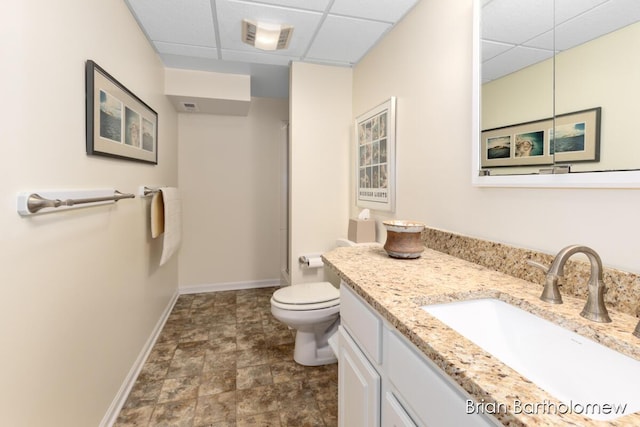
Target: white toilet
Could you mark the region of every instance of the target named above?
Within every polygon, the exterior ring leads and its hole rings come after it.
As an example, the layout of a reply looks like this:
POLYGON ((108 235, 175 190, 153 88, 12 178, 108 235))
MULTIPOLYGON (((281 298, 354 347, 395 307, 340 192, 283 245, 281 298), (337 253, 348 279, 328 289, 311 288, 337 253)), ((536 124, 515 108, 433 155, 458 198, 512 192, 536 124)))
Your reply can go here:
MULTIPOLYGON (((274 317, 296 331, 294 354, 294 360, 301 365, 314 366, 336 363, 337 359, 328 342, 330 337, 336 333, 339 325, 339 315, 340 307, 339 290, 328 282, 314 282, 284 287, 274 292, 271 299, 271 311, 274 317)), ((336 242, 337 246, 356 246, 357 244, 346 239, 338 239, 336 242)))
MULTIPOLYGON (((330 282, 316 282, 284 287, 275 291, 271 297, 271 315, 291 328, 296 330, 296 341, 292 359, 302 365, 310 366, 327 365, 338 361, 329 344, 329 338, 337 332, 340 324, 340 292, 330 282)), ((358 244, 346 239, 337 239, 336 246, 356 246, 358 244)))
POLYGON ((337 360, 327 341, 337 330, 339 323, 339 314, 340 306, 339 291, 330 282, 317 282, 284 287, 274 292, 271 299, 271 312, 275 318, 296 330, 294 354, 294 360, 301 365, 314 366, 335 363, 337 360))

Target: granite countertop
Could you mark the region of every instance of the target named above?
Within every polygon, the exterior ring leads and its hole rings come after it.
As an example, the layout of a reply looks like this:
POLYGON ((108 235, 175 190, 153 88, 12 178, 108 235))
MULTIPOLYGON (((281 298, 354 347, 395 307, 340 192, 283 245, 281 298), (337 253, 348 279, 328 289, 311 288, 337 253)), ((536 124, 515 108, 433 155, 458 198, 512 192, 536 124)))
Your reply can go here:
MULTIPOLYGON (((497 298, 540 316, 640 361, 640 341, 631 334, 637 322, 637 318, 609 310, 613 323, 601 324, 584 319, 579 315, 586 301, 564 296, 562 305, 552 305, 538 299, 543 285, 515 278, 427 248, 420 259, 406 260, 390 258, 380 245, 337 248, 323 255, 324 262, 359 295, 469 393, 478 402, 486 403, 486 413, 490 413, 506 425, 547 426, 551 425, 640 426, 640 413, 630 414, 613 421, 595 421, 578 414, 555 409, 560 402, 512 369, 421 309, 423 305, 469 299, 489 297, 497 298), (500 410, 492 411, 491 403, 501 405, 500 410), (520 409, 514 408, 515 401, 522 402, 520 409)), ((606 369, 605 365, 593 369, 606 369)))

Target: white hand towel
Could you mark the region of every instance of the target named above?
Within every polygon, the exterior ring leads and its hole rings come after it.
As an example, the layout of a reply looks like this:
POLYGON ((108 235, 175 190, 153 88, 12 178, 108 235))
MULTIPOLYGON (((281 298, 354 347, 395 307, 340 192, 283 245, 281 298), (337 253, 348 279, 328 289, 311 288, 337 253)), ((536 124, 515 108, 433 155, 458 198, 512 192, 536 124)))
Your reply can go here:
POLYGON ((166 263, 179 248, 181 240, 181 203, 178 190, 172 187, 163 187, 161 189, 164 205, 164 230, 163 249, 160 264, 161 266, 166 263))

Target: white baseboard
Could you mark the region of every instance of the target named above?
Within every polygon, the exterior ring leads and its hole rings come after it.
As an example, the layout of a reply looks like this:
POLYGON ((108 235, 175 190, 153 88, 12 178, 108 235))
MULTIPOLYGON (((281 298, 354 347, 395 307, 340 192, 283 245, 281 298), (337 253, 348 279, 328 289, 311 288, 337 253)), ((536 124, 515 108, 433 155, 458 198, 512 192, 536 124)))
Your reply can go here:
POLYGON ((281 285, 279 277, 276 279, 270 279, 254 281, 218 283, 180 286, 179 290, 180 294, 184 294, 203 293, 220 291, 248 289, 279 286, 281 285))
POLYGON ((281 271, 280 280, 280 285, 283 286, 289 286, 291 281, 290 275, 288 271, 286 269, 282 269, 281 271))
POLYGON ((133 365, 104 417, 99 425, 101 427, 110 427, 115 423, 120 412, 130 392, 133 387, 138 376, 143 367, 145 362, 164 326, 180 294, 177 290, 163 312, 152 332, 133 365))

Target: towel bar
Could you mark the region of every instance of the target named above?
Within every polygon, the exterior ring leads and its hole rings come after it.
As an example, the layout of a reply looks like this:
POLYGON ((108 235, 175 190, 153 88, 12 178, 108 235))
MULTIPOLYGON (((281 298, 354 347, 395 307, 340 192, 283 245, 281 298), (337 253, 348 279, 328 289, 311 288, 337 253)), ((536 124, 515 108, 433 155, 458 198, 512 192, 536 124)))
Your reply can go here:
POLYGON ((159 187, 141 186, 138 193, 140 197, 147 197, 151 196, 156 193, 160 192, 160 188, 159 187))
MULTIPOLYGON (((94 197, 63 198, 55 198, 48 194, 53 192, 45 192, 45 197, 38 193, 22 193, 18 195, 18 212, 22 215, 28 215, 37 213, 46 208, 70 207, 83 204, 107 202, 111 201, 116 202, 119 200, 129 198, 135 198, 134 194, 123 193, 117 190, 110 190, 111 195, 102 195, 94 197)), ((97 193, 104 194, 105 190, 96 190, 97 193)), ((88 194, 86 193, 70 192, 74 194, 88 194)))

